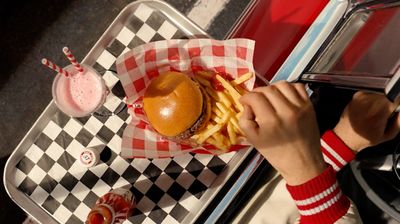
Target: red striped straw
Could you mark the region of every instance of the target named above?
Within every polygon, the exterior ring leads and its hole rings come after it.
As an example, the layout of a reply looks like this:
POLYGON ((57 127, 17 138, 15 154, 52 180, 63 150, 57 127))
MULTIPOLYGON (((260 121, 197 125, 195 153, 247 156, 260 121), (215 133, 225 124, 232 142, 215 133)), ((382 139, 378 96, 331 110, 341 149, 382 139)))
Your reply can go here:
POLYGON ((52 62, 45 58, 42 59, 42 64, 57 72, 58 73, 65 75, 67 77, 71 75, 67 72, 67 71, 63 69, 59 66, 58 66, 52 62))
POLYGON ((73 64, 76 70, 81 73, 82 71, 83 73, 83 69, 82 67, 76 59, 68 48, 69 47, 64 47, 63 50, 64 53, 72 64, 73 64))

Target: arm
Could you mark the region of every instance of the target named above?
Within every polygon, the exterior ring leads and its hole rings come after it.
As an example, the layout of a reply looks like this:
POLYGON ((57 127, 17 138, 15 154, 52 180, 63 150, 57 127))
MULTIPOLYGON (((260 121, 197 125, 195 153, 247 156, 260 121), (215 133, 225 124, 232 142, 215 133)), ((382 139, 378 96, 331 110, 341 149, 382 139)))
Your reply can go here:
POLYGON ((319 134, 316 121, 314 109, 302 84, 290 84, 286 82, 279 82, 271 86, 258 88, 252 92, 245 95, 240 100, 245 109, 240 120, 240 125, 247 138, 281 175, 286 181, 288 190, 295 202, 301 215, 301 222, 310 223, 332 223, 343 217, 349 209, 350 201, 342 193, 336 179, 336 174, 332 167, 324 162, 320 147, 319 134))
POLYGON ((325 132, 321 139, 321 148, 325 161, 331 165, 337 171, 355 158, 355 154, 367 147, 373 146, 393 138, 398 134, 400 127, 400 118, 397 114, 393 116, 393 112, 396 108, 396 104, 389 101, 384 95, 361 92, 355 93, 351 102, 347 105, 342 114, 340 120, 334 129, 325 132))

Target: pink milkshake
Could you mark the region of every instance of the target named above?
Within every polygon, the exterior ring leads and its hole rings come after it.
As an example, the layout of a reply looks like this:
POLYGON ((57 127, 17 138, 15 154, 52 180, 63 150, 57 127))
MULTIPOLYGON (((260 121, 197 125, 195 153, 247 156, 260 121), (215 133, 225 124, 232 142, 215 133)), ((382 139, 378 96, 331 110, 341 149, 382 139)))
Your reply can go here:
POLYGON ((104 81, 100 75, 95 70, 88 66, 82 65, 84 70, 82 73, 78 73, 73 66, 67 66, 65 69, 71 74, 69 77, 59 74, 55 77, 52 90, 53 98, 59 109, 68 115, 74 117, 81 117, 89 115, 98 109, 105 101, 108 91, 104 81))

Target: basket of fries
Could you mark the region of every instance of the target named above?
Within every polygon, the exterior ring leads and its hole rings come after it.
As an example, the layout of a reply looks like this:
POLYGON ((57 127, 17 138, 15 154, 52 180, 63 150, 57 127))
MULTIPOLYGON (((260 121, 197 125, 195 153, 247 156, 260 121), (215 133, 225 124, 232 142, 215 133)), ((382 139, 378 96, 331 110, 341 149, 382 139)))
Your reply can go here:
POLYGON ((117 60, 117 71, 126 94, 131 120, 124 131, 122 139, 121 156, 131 158, 154 158, 171 157, 189 152, 213 154, 220 154, 245 148, 249 145, 240 129, 238 121, 244 108, 239 102, 239 98, 248 91, 252 90, 255 82, 254 69, 252 63, 254 47, 254 41, 246 39, 233 39, 221 41, 210 39, 190 39, 188 40, 167 40, 148 43, 135 48, 121 56, 117 60))

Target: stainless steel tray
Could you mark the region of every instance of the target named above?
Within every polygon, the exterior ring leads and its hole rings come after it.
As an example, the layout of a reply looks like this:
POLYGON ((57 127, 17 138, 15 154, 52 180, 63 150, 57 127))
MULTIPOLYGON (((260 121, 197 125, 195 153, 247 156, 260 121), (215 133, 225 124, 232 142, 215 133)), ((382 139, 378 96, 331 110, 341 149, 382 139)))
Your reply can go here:
MULTIPOLYGON (((131 185, 138 198, 138 211, 126 222, 144 222, 187 223, 194 222, 198 216, 208 205, 213 198, 249 154, 251 149, 218 156, 188 154, 180 158, 151 160, 141 159, 126 160, 119 156, 120 147, 118 143, 125 123, 129 122, 128 115, 101 117, 93 116, 81 119, 70 118, 61 113, 53 101, 47 107, 13 152, 6 164, 4 174, 4 185, 9 196, 26 212, 42 223, 82 222, 85 213, 94 202, 93 196, 99 196, 107 190, 127 184, 131 185), (75 167, 74 150, 69 142, 77 142, 76 145, 82 147, 93 144, 104 144, 110 151, 111 159, 89 170, 75 167), (129 175, 125 178, 120 164, 125 164, 125 169, 141 171, 135 181, 130 181, 129 175), (90 170, 97 182, 94 187, 86 177, 90 170), (55 167, 59 162, 66 172, 60 174, 55 167), (168 169, 179 164, 176 173, 168 173, 168 169), (60 138, 61 134, 69 133, 68 141, 60 138), (28 191, 21 191, 30 184, 35 186, 28 191), (45 176, 41 180, 32 169, 45 176), (198 185, 203 186, 203 190, 192 191, 198 185), (61 163, 60 158, 66 154, 68 159, 61 163), (174 199, 176 190, 184 192, 174 199), (52 152, 57 142, 58 152, 52 152), (65 181, 66 173, 72 178, 65 181), (158 173, 158 176, 149 176, 153 172, 158 173), (91 191, 85 196, 81 195, 86 191, 91 191), (76 180, 73 187, 70 180, 76 180), (60 188, 65 190, 53 193, 60 188), (184 215, 175 213, 185 211, 184 215), (115 118, 120 126, 116 127, 115 118), (99 171, 102 166, 106 171, 99 171), (42 138, 47 139, 44 144, 42 138), (78 185, 82 187, 76 191, 78 185), (68 186, 63 186, 66 181, 68 186), (70 127, 72 123, 76 127, 70 127), (69 205, 67 200, 72 201, 69 205), (88 202, 84 201, 89 197, 88 202), (58 157, 53 157, 58 153, 58 157), (24 183, 24 188, 20 187, 24 183)), ((112 87, 117 80, 113 74, 105 71, 113 69, 115 58, 130 48, 142 42, 173 38, 191 38, 208 36, 203 30, 169 5, 161 1, 139 1, 130 4, 124 8, 85 57, 83 63, 93 66, 102 72, 107 84, 112 87)), ((249 164, 247 174, 241 177, 241 181, 245 181, 256 164, 249 164)), ((259 155, 253 162, 260 160, 259 155)), ((116 97, 116 102, 120 103, 116 97)))

